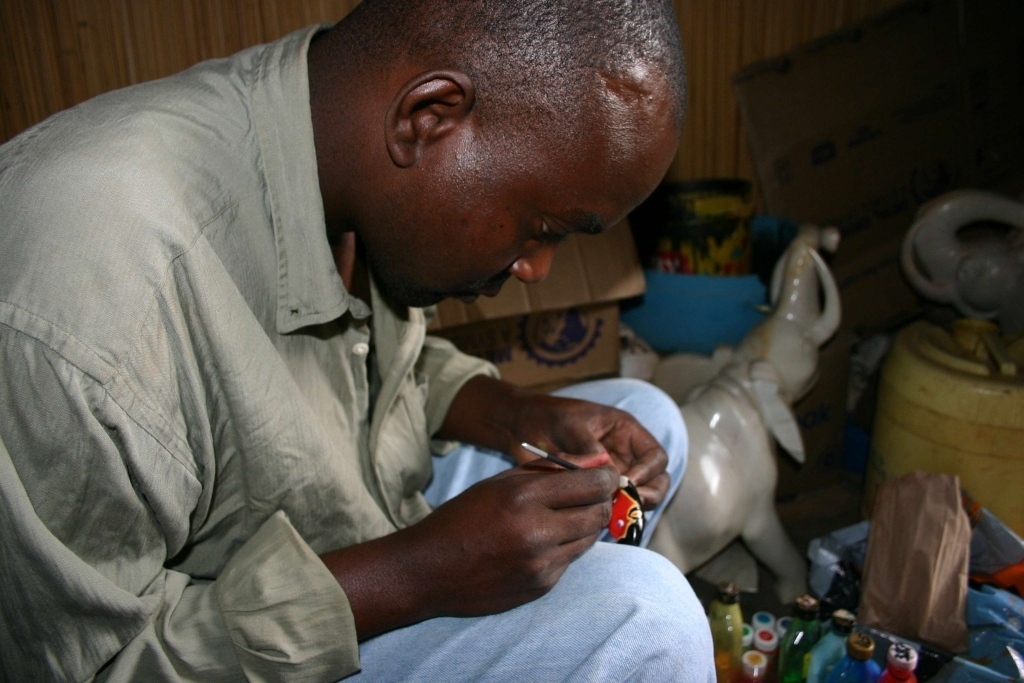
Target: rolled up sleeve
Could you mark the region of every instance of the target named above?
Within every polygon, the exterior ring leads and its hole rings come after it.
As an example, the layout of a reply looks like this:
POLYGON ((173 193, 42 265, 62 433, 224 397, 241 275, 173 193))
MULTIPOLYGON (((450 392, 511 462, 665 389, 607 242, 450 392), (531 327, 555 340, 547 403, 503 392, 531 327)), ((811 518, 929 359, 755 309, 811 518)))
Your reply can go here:
POLYGON ((324 564, 295 531, 283 512, 278 512, 269 518, 252 538, 235 554, 214 584, 215 596, 236 655, 247 680, 323 681, 354 673, 359 667, 357 635, 353 616, 346 596, 324 564))
POLYGON ((0 383, 0 596, 0 659, 13 680, 220 680, 317 681, 337 679, 359 670, 358 645, 353 614, 343 591, 321 560, 299 535, 284 512, 271 513, 237 548, 216 576, 193 576, 177 569, 204 494, 202 467, 168 452, 144 425, 132 419, 98 382, 24 335, 8 332, 0 324, 0 351, 5 355, 5 381, 0 383))

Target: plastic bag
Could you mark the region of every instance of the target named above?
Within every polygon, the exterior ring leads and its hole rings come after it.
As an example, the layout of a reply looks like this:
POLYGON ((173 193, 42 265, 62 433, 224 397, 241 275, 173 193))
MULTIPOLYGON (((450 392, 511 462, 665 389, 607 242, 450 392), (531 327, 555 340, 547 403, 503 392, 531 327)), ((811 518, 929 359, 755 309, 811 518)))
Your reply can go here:
POLYGON ((982 583, 990 583, 1003 588, 1012 588, 1024 597, 1024 541, 992 513, 970 497, 966 492, 962 492, 963 504, 973 528, 970 545, 970 571, 972 580, 982 583))
POLYGON ((863 521, 856 524, 842 528, 811 541, 808 547, 807 555, 810 565, 808 581, 809 587, 816 597, 821 598, 828 592, 841 562, 849 563, 859 571, 863 566, 870 525, 870 521, 863 521))
POLYGON ((969 649, 966 657, 1011 678, 1024 677, 1018 669, 1008 646, 1018 653, 1024 654, 1024 600, 1007 591, 989 586, 982 586, 978 589, 969 589, 967 613, 967 625, 969 629, 969 649))

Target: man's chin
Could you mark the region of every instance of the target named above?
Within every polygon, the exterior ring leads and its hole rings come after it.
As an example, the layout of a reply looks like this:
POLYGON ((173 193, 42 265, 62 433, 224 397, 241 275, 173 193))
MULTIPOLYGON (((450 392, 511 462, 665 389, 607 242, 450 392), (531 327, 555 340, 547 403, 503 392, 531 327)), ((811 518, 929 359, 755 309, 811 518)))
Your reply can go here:
POLYGON ((423 289, 406 285, 396 285, 387 282, 382 278, 378 278, 377 283, 385 297, 397 304, 410 307, 421 308, 435 305, 446 299, 456 299, 465 304, 472 304, 481 296, 494 297, 500 292, 506 278, 502 278, 502 282, 495 284, 488 282, 484 286, 443 292, 423 289))
POLYGON ((420 302, 428 302, 430 303, 405 304, 411 306, 423 307, 435 305, 446 299, 452 299, 457 300, 464 304, 469 305, 474 303, 482 296, 493 298, 500 292, 500 288, 467 293, 433 294, 422 293, 414 300, 420 302))
POLYGON ((458 292, 444 293, 405 289, 398 291, 383 291, 385 297, 400 305, 415 308, 424 308, 436 305, 447 299, 454 299, 466 304, 473 304, 479 297, 481 293, 468 293, 458 292))
POLYGON ((435 305, 448 298, 446 294, 415 289, 407 287, 390 287, 385 283, 378 280, 378 286, 384 298, 398 305, 413 308, 424 308, 435 305))

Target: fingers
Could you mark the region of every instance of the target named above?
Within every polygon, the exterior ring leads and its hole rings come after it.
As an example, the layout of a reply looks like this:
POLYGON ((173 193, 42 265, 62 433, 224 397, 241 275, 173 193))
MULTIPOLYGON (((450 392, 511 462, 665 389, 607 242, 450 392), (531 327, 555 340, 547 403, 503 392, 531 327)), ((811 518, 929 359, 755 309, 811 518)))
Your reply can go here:
POLYGON ((541 459, 537 462, 517 467, 479 482, 437 508, 421 521, 386 538, 399 539, 396 552, 404 557, 397 574, 412 597, 408 600, 414 607, 418 619, 436 616, 473 616, 505 610, 541 596, 553 587, 567 566, 596 542, 611 517, 612 497, 618 485, 618 471, 611 466, 567 471, 541 459))
POLYGON ((610 521, 614 494, 618 487, 618 473, 613 467, 585 470, 547 470, 546 460, 536 465, 546 470, 535 469, 528 465, 519 467, 520 475, 511 475, 505 495, 498 504, 503 512, 510 513, 521 523, 520 531, 530 552, 540 552, 545 548, 595 539, 610 521))
MULTIPOLYGON (((520 402, 518 417, 514 425, 514 432, 517 436, 548 452, 579 454, 598 453, 605 449, 600 442, 601 427, 596 423, 605 421, 601 413, 609 409, 592 402, 555 396, 534 394, 523 398, 520 402)), ((519 457, 518 449, 513 448, 513 457, 519 457)))
POLYGON ((530 463, 517 469, 526 474, 536 473, 535 480, 529 481, 524 493, 545 507, 552 510, 597 505, 608 502, 618 486, 618 471, 611 466, 566 470, 556 466, 555 470, 550 469, 553 464, 541 459, 540 463, 530 463), (539 472, 543 467, 544 473, 539 472))
MULTIPOLYGON (((549 397, 531 397, 532 409, 524 414, 530 419, 518 426, 524 438, 535 445, 583 468, 602 467, 609 458, 617 469, 635 484, 642 499, 644 509, 650 509, 663 501, 670 487, 670 480, 665 474, 668 463, 668 456, 654 437, 631 414, 616 408, 580 400, 549 397)), ((522 463, 534 457, 525 451, 512 453, 515 459, 522 463)))
POLYGON ((670 479, 666 471, 668 463, 668 457, 665 451, 656 443, 651 447, 640 453, 626 472, 626 476, 636 485, 643 500, 643 509, 649 509, 660 503, 667 493, 670 483, 670 479))
MULTIPOLYGON (((551 542, 570 550, 574 547, 578 547, 581 553, 594 542, 608 525, 612 511, 611 498, 607 504, 603 503, 585 507, 561 509, 556 512, 557 518, 560 522, 561 531, 557 533, 557 538, 551 538, 551 542)), ((579 555, 574 554, 567 558, 567 562, 579 555)))
POLYGON ((643 510, 650 510, 656 507, 665 499, 671 483, 670 476, 666 473, 662 473, 653 479, 649 480, 645 485, 636 487, 641 499, 641 505, 643 510))

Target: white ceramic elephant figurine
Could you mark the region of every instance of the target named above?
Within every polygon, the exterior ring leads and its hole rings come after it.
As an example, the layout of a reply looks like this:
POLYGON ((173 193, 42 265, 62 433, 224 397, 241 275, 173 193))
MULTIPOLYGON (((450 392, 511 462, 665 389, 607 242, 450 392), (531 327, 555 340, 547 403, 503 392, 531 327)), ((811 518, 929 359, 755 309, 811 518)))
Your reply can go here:
POLYGON ((806 562, 785 533, 774 506, 777 480, 776 441, 800 463, 804 458, 802 440, 790 405, 810 390, 816 380, 820 346, 834 334, 840 322, 840 301, 835 281, 817 250, 835 251, 839 241, 838 229, 804 225, 776 265, 770 290, 774 309, 771 315, 754 327, 735 349, 721 346, 698 373, 699 383, 680 396, 678 377, 672 375, 681 367, 695 368, 693 357, 668 357, 661 362, 653 380, 679 402, 689 434, 689 464, 676 496, 668 504, 649 546, 669 559, 686 574, 699 567, 740 537, 750 551, 777 576, 776 593, 786 604, 807 591, 806 562), (819 282, 824 295, 824 306, 819 293, 819 282))
POLYGON ((951 305, 963 316, 998 320, 1003 334, 1012 335, 1024 331, 1024 221, 1024 201, 1016 201, 990 191, 963 189, 944 194, 923 205, 904 239, 901 251, 901 266, 912 286, 923 296, 934 301, 951 305))

